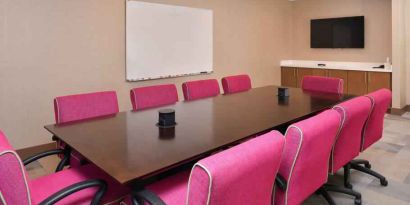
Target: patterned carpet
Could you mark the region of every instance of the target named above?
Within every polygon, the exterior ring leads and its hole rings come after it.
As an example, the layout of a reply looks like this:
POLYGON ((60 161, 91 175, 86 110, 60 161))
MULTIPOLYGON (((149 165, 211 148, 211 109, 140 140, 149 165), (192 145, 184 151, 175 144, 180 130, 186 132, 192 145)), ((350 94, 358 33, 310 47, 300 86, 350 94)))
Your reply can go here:
MULTIPOLYGON (((363 205, 410 205, 410 120, 396 115, 386 115, 384 135, 381 141, 377 143, 360 155, 358 158, 370 160, 373 169, 387 177, 389 184, 387 187, 382 187, 377 179, 373 177, 357 171, 352 171, 351 180, 355 190, 362 193, 363 205)), ((41 160, 37 163, 34 163, 28 167, 30 177, 35 178, 47 174, 52 173, 55 167, 58 162, 57 158, 50 157, 41 160)), ((354 204, 353 199, 344 195, 331 193, 337 205, 350 205, 354 204)), ((327 205, 326 201, 321 196, 313 195, 302 205, 327 205)), ((333 184, 342 184, 343 179, 341 171, 338 174, 330 178, 329 182, 333 184)))

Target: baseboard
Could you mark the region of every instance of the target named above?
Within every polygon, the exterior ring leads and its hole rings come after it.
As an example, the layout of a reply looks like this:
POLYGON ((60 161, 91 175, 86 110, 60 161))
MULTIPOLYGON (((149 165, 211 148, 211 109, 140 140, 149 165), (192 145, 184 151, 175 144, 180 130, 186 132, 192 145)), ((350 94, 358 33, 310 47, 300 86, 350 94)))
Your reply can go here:
POLYGON ((53 149, 57 148, 55 142, 51 142, 51 143, 44 144, 36 146, 25 148, 17 150, 16 151, 20 157, 21 159, 25 159, 38 153, 53 149))
POLYGON ((406 112, 410 112, 410 105, 407 105, 401 109, 393 108, 389 109, 388 113, 394 115, 400 115, 400 116, 406 112))

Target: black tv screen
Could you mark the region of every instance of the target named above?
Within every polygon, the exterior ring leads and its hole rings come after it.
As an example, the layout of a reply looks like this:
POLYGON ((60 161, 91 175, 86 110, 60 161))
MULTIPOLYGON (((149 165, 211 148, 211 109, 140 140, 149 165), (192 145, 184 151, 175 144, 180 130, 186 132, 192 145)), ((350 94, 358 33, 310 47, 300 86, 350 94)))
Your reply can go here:
POLYGON ((335 18, 325 19, 317 19, 311 20, 311 48, 364 48, 364 16, 358 16, 354 17, 335 18))

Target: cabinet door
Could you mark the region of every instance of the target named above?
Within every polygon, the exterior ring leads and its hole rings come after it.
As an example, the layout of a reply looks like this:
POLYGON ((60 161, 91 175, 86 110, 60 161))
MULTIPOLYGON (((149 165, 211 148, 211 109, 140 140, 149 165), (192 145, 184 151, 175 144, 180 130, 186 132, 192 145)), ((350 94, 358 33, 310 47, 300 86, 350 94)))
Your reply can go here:
POLYGON ((302 80, 304 76, 313 75, 313 70, 315 69, 307 68, 297 68, 297 87, 300 88, 302 84, 302 80))
POLYGON ((382 88, 386 88, 391 90, 391 73, 377 72, 368 72, 368 93, 375 91, 382 88))
POLYGON ((281 70, 281 85, 287 87, 297 87, 297 81, 296 72, 296 68, 284 67, 282 67, 281 70))
POLYGON ((348 89, 347 93, 350 94, 354 95, 358 95, 358 96, 367 94, 367 72, 361 71, 348 71, 348 89))
POLYGON ((328 75, 328 73, 326 69, 312 69, 312 75, 314 76, 318 76, 327 77, 328 75))
POLYGON ((328 70, 328 76, 331 77, 339 78, 343 79, 344 83, 343 88, 343 93, 347 94, 348 88, 348 72, 343 70, 328 70))

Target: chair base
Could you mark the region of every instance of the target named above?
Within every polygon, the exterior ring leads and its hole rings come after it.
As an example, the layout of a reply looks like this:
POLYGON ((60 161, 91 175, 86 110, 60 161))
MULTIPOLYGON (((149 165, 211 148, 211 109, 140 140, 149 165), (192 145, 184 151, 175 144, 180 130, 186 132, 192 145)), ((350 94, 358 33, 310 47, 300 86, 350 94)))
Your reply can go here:
POLYGON ((364 165, 366 168, 371 169, 371 165, 369 161, 368 160, 360 159, 355 159, 350 162, 351 164, 364 165))
POLYGON ((344 173, 345 183, 345 187, 348 188, 349 188, 350 180, 350 169, 353 169, 373 176, 379 179, 382 186, 387 186, 388 184, 388 182, 386 178, 380 174, 376 172, 371 169, 371 165, 369 161, 367 160, 360 159, 356 160, 352 160, 349 164, 345 166, 345 175, 344 173), (347 172, 346 170, 347 168, 348 170, 347 172))
POLYGON ((326 201, 327 201, 329 205, 336 205, 334 201, 327 191, 322 187, 317 191, 316 190, 316 194, 321 195, 323 196, 326 201))
POLYGON ((325 198, 329 205, 335 205, 335 203, 331 197, 328 193, 329 192, 334 192, 341 193, 352 196, 354 197, 354 201, 355 205, 361 205, 362 203, 362 198, 360 193, 346 188, 335 186, 336 185, 325 184, 319 189, 319 193, 325 198))
POLYGON ((350 189, 354 188, 353 187, 351 183, 350 182, 350 173, 351 165, 349 162, 348 164, 344 166, 344 187, 350 189))

